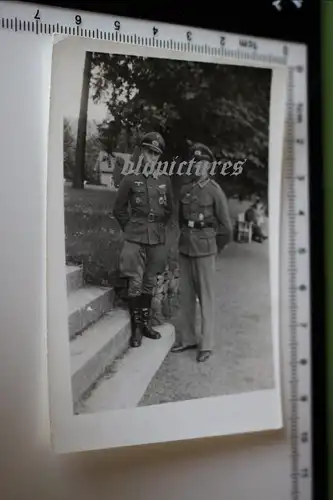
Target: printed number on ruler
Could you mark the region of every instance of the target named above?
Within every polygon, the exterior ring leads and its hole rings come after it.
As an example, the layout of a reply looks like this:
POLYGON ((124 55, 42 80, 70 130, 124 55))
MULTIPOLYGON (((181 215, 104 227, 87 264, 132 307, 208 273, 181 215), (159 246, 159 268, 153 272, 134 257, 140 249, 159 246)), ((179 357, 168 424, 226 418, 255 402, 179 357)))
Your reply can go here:
POLYGON ((171 25, 124 18, 113 19, 109 16, 84 12, 80 13, 52 7, 24 5, 0 1, 1 28, 19 31, 27 31, 43 35, 52 35, 56 33, 64 35, 73 35, 125 43, 130 43, 166 49, 195 52, 209 55, 248 60, 271 64, 287 65, 287 53, 284 45, 280 41, 256 39, 228 33, 223 34, 211 30, 197 29, 171 25))

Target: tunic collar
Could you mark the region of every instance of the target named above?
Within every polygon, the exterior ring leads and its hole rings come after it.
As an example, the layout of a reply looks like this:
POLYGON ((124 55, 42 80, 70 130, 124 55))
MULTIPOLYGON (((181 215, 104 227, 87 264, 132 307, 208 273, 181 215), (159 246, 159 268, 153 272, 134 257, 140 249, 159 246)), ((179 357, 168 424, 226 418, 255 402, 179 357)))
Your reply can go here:
POLYGON ((202 180, 199 181, 198 184, 200 188, 202 188, 207 185, 210 180, 209 178, 209 177, 202 180))

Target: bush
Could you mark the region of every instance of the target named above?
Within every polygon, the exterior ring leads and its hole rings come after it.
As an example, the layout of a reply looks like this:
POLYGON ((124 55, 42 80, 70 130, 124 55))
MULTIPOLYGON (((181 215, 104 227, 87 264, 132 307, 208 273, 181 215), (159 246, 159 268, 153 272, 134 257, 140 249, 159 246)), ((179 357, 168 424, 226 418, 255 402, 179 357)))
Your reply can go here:
MULTIPOLYGON (((96 164, 101 148, 97 135, 91 135, 86 137, 85 160, 85 180, 90 184, 97 185, 101 184, 99 173, 96 168, 96 164)), ((76 153, 76 139, 74 135, 72 127, 68 119, 64 119, 64 141, 63 145, 64 157, 64 178, 70 182, 73 178, 74 172, 76 165, 76 161, 75 157, 76 153)))
POLYGON ((67 180, 72 180, 73 176, 73 172, 75 167, 75 153, 76 143, 71 126, 68 120, 64 119, 64 124, 63 149, 64 161, 64 178, 67 180))
POLYGON ((96 285, 115 286, 117 279, 117 274, 119 253, 122 243, 122 234, 117 222, 112 216, 112 211, 115 194, 107 190, 99 190, 89 189, 75 190, 65 185, 65 220, 66 242, 66 258, 68 263, 83 265, 85 282, 96 285))
POLYGON ((97 185, 101 185, 100 173, 96 168, 96 164, 101 149, 97 136, 92 136, 87 138, 86 142, 85 161, 85 180, 90 184, 97 185))

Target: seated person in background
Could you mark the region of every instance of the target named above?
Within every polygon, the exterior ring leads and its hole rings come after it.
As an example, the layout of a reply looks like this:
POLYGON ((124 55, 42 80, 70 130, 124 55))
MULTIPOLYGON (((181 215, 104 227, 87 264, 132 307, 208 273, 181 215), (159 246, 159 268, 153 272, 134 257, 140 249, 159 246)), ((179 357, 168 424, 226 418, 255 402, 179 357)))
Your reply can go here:
POLYGON ((253 226, 252 228, 253 234, 253 240, 259 243, 261 243, 267 239, 267 236, 263 233, 262 228, 264 217, 265 210, 263 202, 260 200, 256 200, 246 211, 244 217, 245 221, 249 223, 252 222, 253 226))

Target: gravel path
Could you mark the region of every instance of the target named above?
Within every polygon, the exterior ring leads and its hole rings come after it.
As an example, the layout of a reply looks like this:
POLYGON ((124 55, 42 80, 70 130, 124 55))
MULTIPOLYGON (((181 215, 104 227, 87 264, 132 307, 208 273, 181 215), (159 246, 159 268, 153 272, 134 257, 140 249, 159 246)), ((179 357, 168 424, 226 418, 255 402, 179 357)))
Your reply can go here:
MULTIPOLYGON (((213 355, 208 362, 198 364, 195 360, 195 351, 168 355, 148 387, 146 392, 139 405, 143 406, 213 396, 224 395, 273 388, 272 341, 271 337, 269 283, 268 241, 263 244, 231 244, 218 260, 215 282, 216 294, 216 334, 217 344, 213 355)), ((198 314, 198 328, 201 320, 198 314)))

